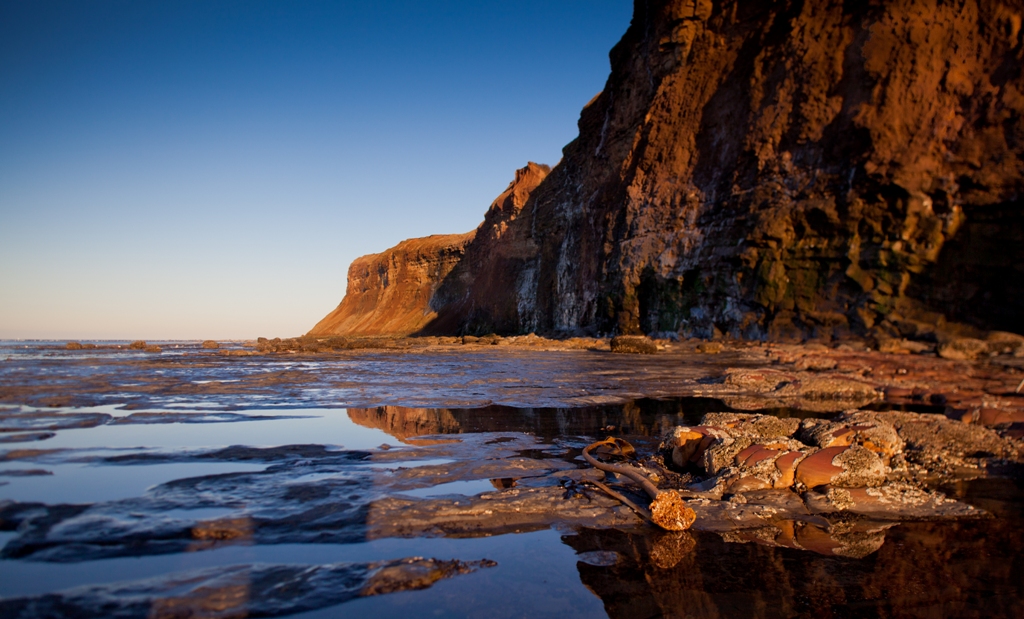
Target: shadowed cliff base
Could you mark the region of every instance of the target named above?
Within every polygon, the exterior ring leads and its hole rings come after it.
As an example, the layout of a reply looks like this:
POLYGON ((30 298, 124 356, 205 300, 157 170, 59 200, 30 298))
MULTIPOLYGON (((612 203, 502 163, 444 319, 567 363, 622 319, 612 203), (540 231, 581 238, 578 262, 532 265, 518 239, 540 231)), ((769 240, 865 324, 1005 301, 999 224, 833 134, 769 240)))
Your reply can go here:
MULTIPOLYGON (((563 160, 549 173, 532 164, 516 174, 524 180, 511 210, 491 208, 457 265, 433 283, 420 332, 433 334, 606 333, 675 332, 686 336, 781 340, 908 337, 908 323, 972 335, 970 329, 1018 331, 1024 300, 1011 292, 1024 288, 1022 200, 1024 193, 1024 59, 1023 2, 966 2, 953 6, 923 0, 853 3, 793 0, 767 4, 724 0, 666 0, 636 3, 630 28, 611 52, 611 72, 604 90, 581 111, 578 138, 565 147, 563 160)), ((405 316, 412 306, 388 304, 385 298, 404 298, 383 289, 371 314, 405 316)), ((332 334, 356 334, 339 324, 332 334)))

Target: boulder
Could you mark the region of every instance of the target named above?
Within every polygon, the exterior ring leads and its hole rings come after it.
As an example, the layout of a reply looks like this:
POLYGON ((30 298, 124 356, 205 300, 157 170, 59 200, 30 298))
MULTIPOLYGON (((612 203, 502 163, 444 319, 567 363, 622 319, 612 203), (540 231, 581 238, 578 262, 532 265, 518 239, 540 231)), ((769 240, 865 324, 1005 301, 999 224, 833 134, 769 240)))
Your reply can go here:
POLYGON ((940 345, 938 349, 938 355, 946 359, 957 360, 974 360, 988 353, 989 349, 989 344, 980 339, 959 337, 950 340, 940 345))
POLYGON ((612 352, 621 353, 644 354, 653 354, 658 351, 657 344, 652 340, 645 336, 638 336, 624 335, 611 338, 610 344, 612 352))

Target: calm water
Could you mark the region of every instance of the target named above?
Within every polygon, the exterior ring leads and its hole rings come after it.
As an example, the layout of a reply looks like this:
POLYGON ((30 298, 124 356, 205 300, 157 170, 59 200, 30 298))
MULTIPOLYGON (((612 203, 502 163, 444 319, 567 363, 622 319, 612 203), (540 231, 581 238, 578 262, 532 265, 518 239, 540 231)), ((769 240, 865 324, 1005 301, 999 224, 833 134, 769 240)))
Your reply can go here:
MULTIPOLYGON (((1024 573, 1021 488, 1014 480, 989 478, 945 489, 997 516, 984 521, 901 523, 886 529, 878 551, 856 559, 758 543, 756 536, 690 532, 674 536, 640 526, 614 530, 559 526, 493 535, 382 537, 372 523, 377 506, 390 499, 458 501, 511 483, 469 473, 478 460, 531 460, 536 470, 516 479, 521 488, 555 484, 551 471, 579 466, 572 449, 610 431, 628 436, 641 448, 656 444, 658 435, 676 423, 695 423, 706 412, 729 409, 725 403, 701 398, 628 400, 600 405, 544 407, 578 388, 536 368, 536 356, 509 359, 367 354, 314 360, 203 355, 195 343, 162 343, 163 354, 101 350, 64 351, 49 343, 3 342, 0 350, 0 524, 0 616, 285 616, 678 617, 1024 616, 1024 573), (412 557, 474 562, 486 559, 497 564, 423 583, 423 588, 362 597, 359 566, 412 557), (494 404, 500 385, 512 385, 516 407, 494 404), (475 405, 414 408, 442 397, 475 405), (415 440, 422 435, 463 439, 448 452, 444 442, 415 440), (461 377, 446 393, 437 388, 440 375, 461 377)), ((592 372, 599 357, 552 355, 558 364, 578 363, 592 372)))

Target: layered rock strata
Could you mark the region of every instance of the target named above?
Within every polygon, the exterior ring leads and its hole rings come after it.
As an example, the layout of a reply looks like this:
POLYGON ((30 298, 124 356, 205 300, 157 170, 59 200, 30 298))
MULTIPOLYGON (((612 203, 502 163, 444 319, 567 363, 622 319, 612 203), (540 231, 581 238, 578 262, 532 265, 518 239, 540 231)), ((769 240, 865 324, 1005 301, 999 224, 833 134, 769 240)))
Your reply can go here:
POLYGON ((718 331, 746 337, 780 337, 868 330, 895 314, 921 315, 935 309, 949 318, 1008 328, 1024 308, 1010 292, 1024 284, 1020 201, 1024 179, 1024 110, 1020 3, 973 3, 944 6, 922 0, 884 3, 773 2, 638 2, 630 29, 611 54, 612 72, 604 91, 581 113, 579 138, 565 148, 565 159, 526 207, 521 235, 538 249, 515 271, 506 269, 511 298, 493 299, 495 329, 683 331, 708 337, 718 331), (523 307, 515 322, 502 321, 498 308, 523 307))
POLYGON ((541 186, 551 171, 550 166, 529 162, 525 167, 517 170, 513 182, 494 200, 477 230, 475 239, 467 248, 465 257, 442 284, 431 304, 439 315, 423 332, 430 334, 457 333, 469 332, 481 334, 495 331, 492 325, 498 325, 504 331, 532 331, 509 327, 520 324, 520 318, 528 308, 521 301, 529 302, 533 285, 530 275, 522 270, 524 261, 536 253, 536 242, 523 233, 529 223, 521 221, 520 217, 534 191, 541 186), (509 284, 517 286, 517 291, 508 289, 509 284))
POLYGON ((346 295, 338 307, 314 326, 308 335, 407 335, 417 331, 434 319, 436 314, 431 307, 431 301, 440 283, 458 263, 475 232, 465 234, 432 236, 407 240, 384 252, 361 257, 354 260, 349 269, 346 295))
POLYGON ((474 315, 477 298, 481 295, 501 296, 502 291, 491 289, 489 273, 477 280, 481 268, 500 264, 507 253, 516 251, 516 245, 501 241, 522 209, 531 193, 549 173, 549 166, 531 162, 516 172, 514 180, 492 203, 477 230, 461 235, 438 235, 405 241, 387 251, 358 258, 350 265, 346 295, 341 304, 310 331, 308 335, 406 335, 422 331, 426 333, 442 333, 459 331, 463 317, 474 315), (465 293, 472 287, 473 295, 465 293))
POLYGON ((849 3, 815 0, 760 3, 731 0, 656 0, 636 3, 632 24, 611 53, 611 73, 605 88, 581 112, 578 138, 565 147, 562 161, 499 228, 500 234, 481 234, 466 248, 466 259, 440 287, 430 332, 681 332, 687 335, 780 339, 874 333, 890 337, 928 338, 948 320, 1013 331, 1024 310, 1024 298, 1011 292, 1024 288, 1024 229, 1021 212, 1024 183, 1024 36, 1021 0, 948 4, 927 0, 849 3))

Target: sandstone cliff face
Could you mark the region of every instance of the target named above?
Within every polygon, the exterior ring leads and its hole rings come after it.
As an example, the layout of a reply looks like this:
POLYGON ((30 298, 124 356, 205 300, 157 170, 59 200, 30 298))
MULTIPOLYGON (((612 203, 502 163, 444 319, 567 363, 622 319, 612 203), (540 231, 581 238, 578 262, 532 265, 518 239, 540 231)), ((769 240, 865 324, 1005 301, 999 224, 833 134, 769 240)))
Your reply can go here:
POLYGON ((527 313, 520 300, 530 300, 535 294, 534 283, 523 269, 524 263, 536 256, 537 244, 517 220, 531 195, 550 173, 550 166, 529 162, 526 167, 517 170, 513 181, 492 203, 460 263, 441 285, 431 304, 439 316, 423 329, 424 334, 462 333, 466 332, 485 333, 494 331, 493 325, 501 325, 504 331, 520 331, 521 317, 527 313), (515 292, 506 288, 510 283, 519 287, 515 292))
POLYGON ((349 269, 346 295, 340 305, 323 319, 310 331, 308 335, 406 335, 416 332, 435 318, 436 314, 430 307, 430 301, 440 283, 460 260, 468 243, 472 240, 475 232, 457 235, 437 235, 405 241, 382 253, 365 256, 355 259, 349 269))
POLYGON ((1021 224, 1024 181, 1024 63, 1023 0, 893 0, 888 2, 687 0, 637 0, 630 28, 611 53, 612 71, 604 90, 582 110, 579 137, 565 148, 562 162, 534 188, 513 217, 483 226, 460 264, 440 287, 431 307, 439 313, 426 332, 675 332, 706 337, 721 333, 744 338, 838 337, 851 333, 918 334, 947 319, 1018 332, 1024 305, 1024 228, 1021 224))
POLYGON ((849 3, 818 1, 743 2, 675 1, 637 2, 633 22, 611 54, 612 72, 604 91, 582 111, 579 138, 564 149, 565 158, 537 190, 504 236, 517 247, 495 263, 477 267, 487 275, 489 294, 474 297, 474 313, 463 316, 463 328, 502 331, 681 331, 705 337, 720 331, 742 337, 828 336, 879 329, 915 330, 916 320, 939 322, 943 317, 1017 331, 1016 319, 1024 315, 1024 248, 1021 216, 1024 157, 1021 2, 938 2, 925 0, 849 3))
POLYGON ((502 293, 490 289, 486 278, 477 279, 478 270, 484 265, 490 268, 500 263, 505 254, 516 251, 516 245, 504 237, 533 191, 549 173, 549 166, 531 162, 516 172, 514 179, 492 203, 477 231, 459 235, 439 235, 405 241, 382 253, 357 258, 349 268, 347 293, 341 304, 310 331, 308 335, 407 335, 417 333, 446 333, 460 330, 466 316, 472 315, 474 299, 482 295, 502 293))

